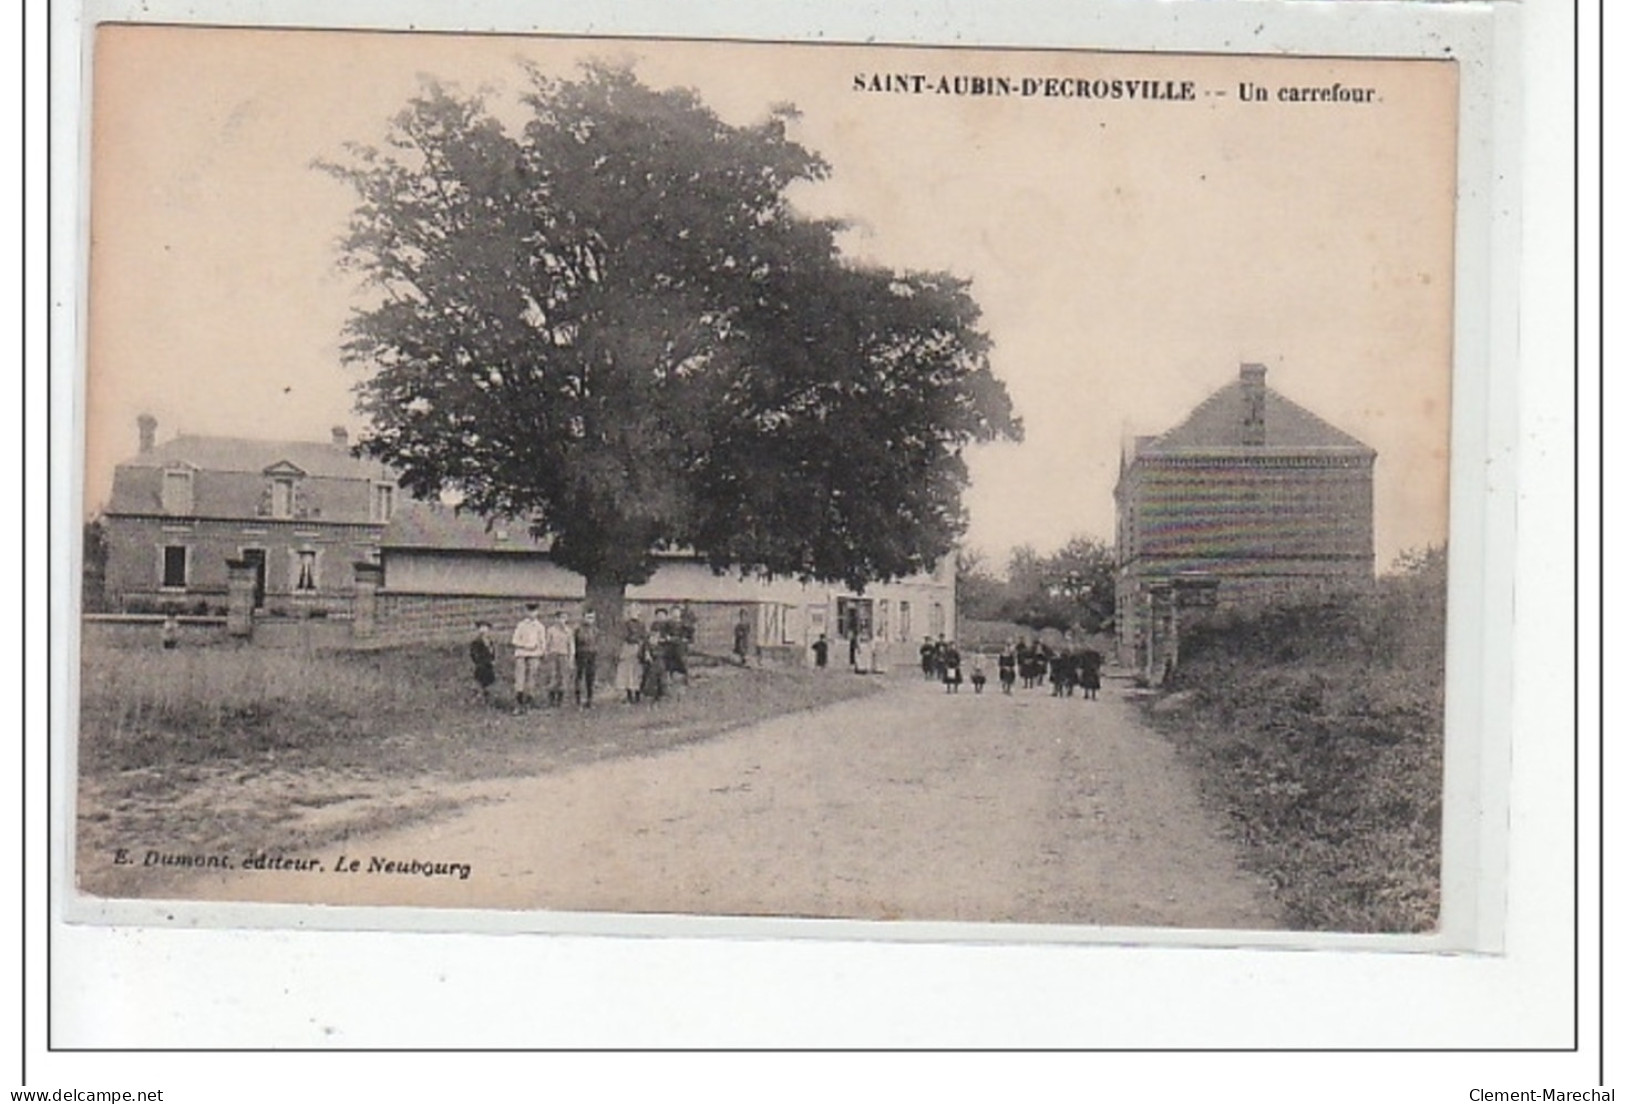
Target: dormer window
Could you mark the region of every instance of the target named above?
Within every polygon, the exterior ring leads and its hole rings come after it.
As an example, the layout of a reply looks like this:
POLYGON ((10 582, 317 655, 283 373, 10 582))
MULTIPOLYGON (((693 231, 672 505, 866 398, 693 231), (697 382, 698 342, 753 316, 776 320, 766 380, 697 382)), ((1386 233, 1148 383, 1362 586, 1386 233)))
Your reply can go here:
POLYGON ((178 467, 164 470, 162 476, 161 500, 163 512, 170 515, 185 516, 193 513, 193 472, 188 468, 178 467))
POLYGON ((307 513, 302 507, 297 486, 306 473, 293 464, 282 461, 264 470, 268 482, 260 506, 261 516, 285 520, 303 516, 307 513))
POLYGON ((391 519, 393 511, 394 485, 380 483, 373 486, 371 517, 374 522, 387 523, 391 519))
POLYGON ((291 478, 281 477, 273 480, 271 486, 271 517, 281 519, 287 519, 293 517, 293 490, 294 484, 291 478))

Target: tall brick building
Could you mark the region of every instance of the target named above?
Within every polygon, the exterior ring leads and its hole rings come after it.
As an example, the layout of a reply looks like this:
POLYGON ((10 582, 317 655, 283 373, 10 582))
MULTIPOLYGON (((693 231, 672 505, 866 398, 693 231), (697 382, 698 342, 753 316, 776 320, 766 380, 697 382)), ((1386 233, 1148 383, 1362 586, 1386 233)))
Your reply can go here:
POLYGON ((1238 378, 1198 405, 1183 422, 1159 436, 1138 437, 1124 454, 1116 491, 1118 567, 1117 614, 1119 649, 1124 662, 1147 672, 1160 664, 1152 638, 1181 595, 1197 604, 1237 605, 1292 594, 1369 586, 1374 578, 1373 521, 1374 450, 1266 386, 1263 365, 1243 364, 1238 378))

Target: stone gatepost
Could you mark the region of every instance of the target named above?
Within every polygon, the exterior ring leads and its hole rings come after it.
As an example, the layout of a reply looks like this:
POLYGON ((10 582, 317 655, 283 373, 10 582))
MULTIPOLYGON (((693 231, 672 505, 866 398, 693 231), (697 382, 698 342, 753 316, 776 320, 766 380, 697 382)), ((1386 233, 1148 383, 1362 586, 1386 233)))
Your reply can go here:
POLYGON ((258 577, 258 566, 251 561, 227 559, 227 634, 233 638, 247 639, 252 637, 253 631, 255 596, 258 577))
POLYGON ((367 639, 377 635, 377 595, 382 583, 383 569, 381 564, 368 561, 358 561, 354 563, 355 581, 355 596, 353 600, 351 630, 353 638, 367 639))
POLYGON ((1145 672, 1147 684, 1154 687, 1161 685, 1177 661, 1177 644, 1178 622, 1176 596, 1173 584, 1165 579, 1148 583, 1149 616, 1147 620, 1147 664, 1145 672))

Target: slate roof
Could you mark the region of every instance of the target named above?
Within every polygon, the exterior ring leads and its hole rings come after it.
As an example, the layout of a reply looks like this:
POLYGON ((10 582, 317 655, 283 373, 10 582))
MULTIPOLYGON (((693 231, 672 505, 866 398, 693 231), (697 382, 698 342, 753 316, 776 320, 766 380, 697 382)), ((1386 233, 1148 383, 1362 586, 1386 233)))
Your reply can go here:
MULTIPOLYGON (((503 519, 489 523, 482 516, 440 503, 405 499, 398 500, 393 514, 380 539, 380 547, 390 549, 460 553, 545 554, 551 548, 552 540, 531 537, 528 522, 503 519)), ((685 549, 666 549, 656 552, 657 558, 690 559, 695 554, 685 549)))
POLYGON ((310 476, 324 478, 390 481, 394 477, 380 461, 353 456, 348 450, 323 441, 274 441, 249 438, 181 435, 120 463, 121 468, 162 468, 174 463, 184 463, 204 471, 258 474, 282 461, 291 464, 310 476))
POLYGON ((376 460, 359 458, 333 442, 277 441, 232 437, 178 436, 117 465, 107 511, 113 515, 164 515, 163 472, 180 466, 193 472, 190 516, 229 519, 268 520, 270 477, 297 472, 293 520, 307 523, 372 524, 371 489, 375 482, 394 483, 394 473, 376 460))
POLYGON ((536 553, 548 551, 551 541, 532 539, 528 523, 503 520, 488 524, 486 518, 442 504, 405 499, 399 501, 379 543, 384 547, 496 553, 536 553))
POLYGON ((1238 379, 1219 389, 1195 407, 1181 423, 1157 437, 1136 442, 1135 455, 1230 452, 1309 451, 1350 452, 1374 456, 1374 449, 1265 385, 1264 390, 1265 445, 1243 445, 1241 433, 1244 417, 1244 384, 1238 379))

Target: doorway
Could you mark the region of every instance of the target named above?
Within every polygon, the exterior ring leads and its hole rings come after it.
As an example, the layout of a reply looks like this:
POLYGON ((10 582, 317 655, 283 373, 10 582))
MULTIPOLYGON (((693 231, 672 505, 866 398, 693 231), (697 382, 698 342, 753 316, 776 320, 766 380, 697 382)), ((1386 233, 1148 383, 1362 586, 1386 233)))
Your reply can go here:
POLYGON ((249 548, 242 551, 242 561, 252 565, 255 573, 254 596, 253 608, 257 611, 264 608, 266 589, 266 551, 262 548, 249 548))
POLYGON ((840 597, 837 601, 837 625, 842 639, 850 639, 855 632, 862 638, 873 638, 874 630, 874 604, 872 599, 840 597))

